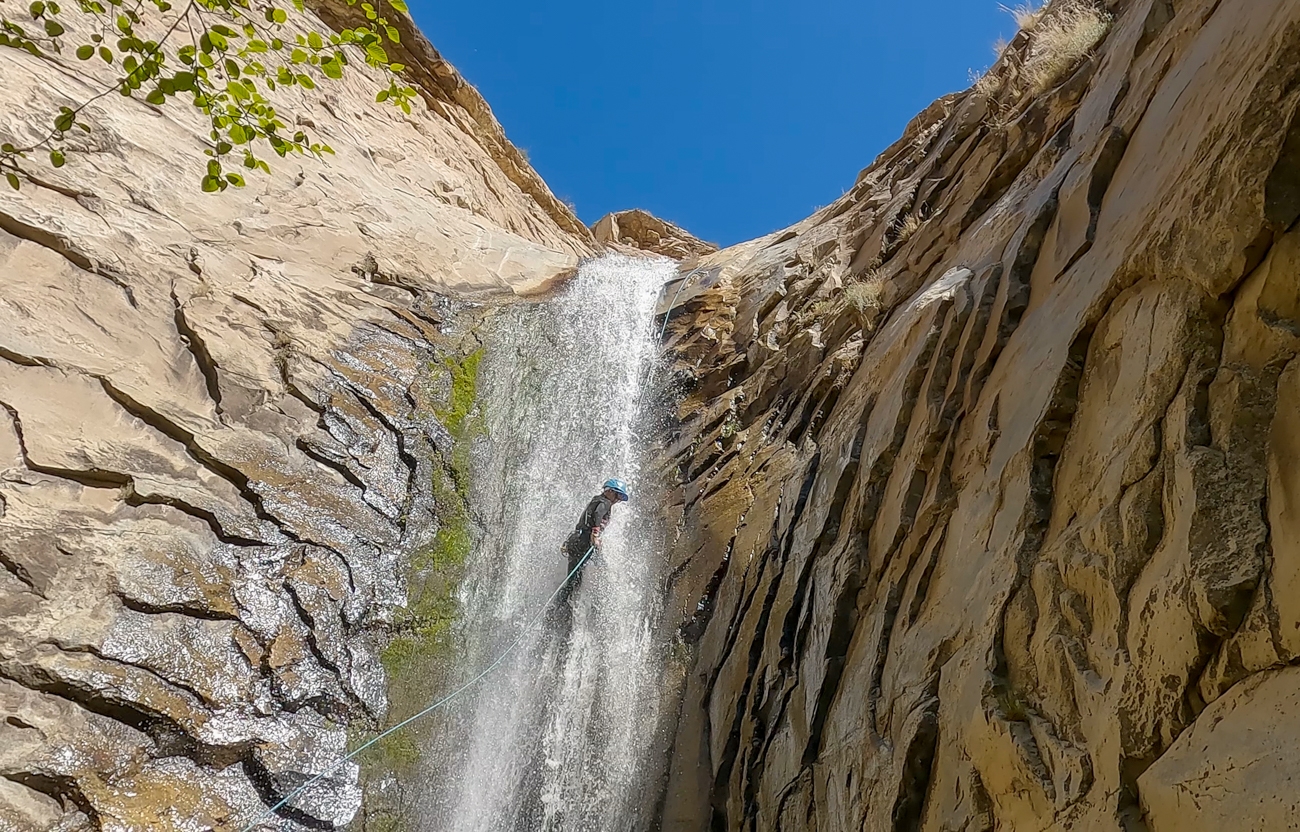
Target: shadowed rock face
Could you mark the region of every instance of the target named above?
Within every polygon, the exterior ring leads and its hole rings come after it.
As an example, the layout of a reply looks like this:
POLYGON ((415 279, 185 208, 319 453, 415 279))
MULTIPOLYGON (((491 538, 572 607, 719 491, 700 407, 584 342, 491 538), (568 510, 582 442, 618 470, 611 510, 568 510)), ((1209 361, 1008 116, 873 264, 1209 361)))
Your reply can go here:
MULTIPOLYGON (((1300 655, 1296 494, 1300 489, 1300 279, 1300 158, 1294 121, 1300 99, 1300 5, 1279 0, 1240 4, 1122 0, 1103 44, 1044 93, 1019 100, 995 83, 938 102, 833 205, 788 231, 702 259, 671 326, 681 376, 691 385, 671 459, 681 476, 685 532, 673 555, 672 607, 692 648, 662 819, 664 830, 1186 830, 1291 828, 1300 821, 1292 780, 1300 762, 1294 663, 1300 655)), ((1022 34, 995 73, 1033 48, 1022 34)))
MULTIPOLYGON (((373 103, 378 81, 362 67, 316 99, 287 101, 337 152, 328 165, 288 158, 244 189, 208 197, 199 192, 205 129, 182 104, 159 109, 111 95, 87 111, 93 130, 60 171, 37 166, 21 191, 0 190, 0 695, 0 828, 240 829, 261 809, 340 757, 347 724, 381 721, 387 706, 384 675, 376 659, 396 607, 405 602, 404 558, 438 528, 429 492, 435 467, 447 464, 450 439, 435 417, 451 395, 445 361, 476 347, 461 298, 526 292, 567 273, 590 248, 590 237, 510 147, 481 99, 418 36, 408 31, 405 48, 426 104, 409 117, 373 103)), ((8 134, 22 139, 43 130, 59 104, 89 97, 101 69, 0 49, 0 117, 8 134)), ((351 819, 359 799, 355 767, 345 767, 287 815, 317 828, 351 819)))

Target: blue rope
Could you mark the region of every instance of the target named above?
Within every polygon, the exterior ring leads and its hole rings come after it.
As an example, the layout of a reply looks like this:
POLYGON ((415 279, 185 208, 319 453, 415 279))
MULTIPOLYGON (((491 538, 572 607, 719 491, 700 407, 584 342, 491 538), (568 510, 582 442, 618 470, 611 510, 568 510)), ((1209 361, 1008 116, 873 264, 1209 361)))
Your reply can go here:
POLYGON ((523 641, 555 599, 574 577, 595 551, 594 545, 587 552, 559 586, 555 590, 533 618, 527 623, 514 642, 504 651, 482 672, 449 694, 423 710, 380 733, 340 759, 334 765, 312 778, 275 804, 258 815, 253 821, 243 828, 240 832, 250 832, 261 822, 294 799, 316 783, 335 772, 343 765, 377 743, 452 701, 471 688, 497 668, 523 641))

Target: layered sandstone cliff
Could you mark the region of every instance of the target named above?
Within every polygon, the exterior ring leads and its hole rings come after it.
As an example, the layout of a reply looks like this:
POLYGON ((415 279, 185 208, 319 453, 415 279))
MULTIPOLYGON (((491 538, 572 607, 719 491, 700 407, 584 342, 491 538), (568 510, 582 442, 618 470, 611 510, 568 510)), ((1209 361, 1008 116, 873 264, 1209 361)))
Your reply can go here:
MULTIPOLYGON (((485 104, 406 22, 401 55, 422 98, 411 116, 373 102, 380 81, 361 66, 314 98, 288 97, 283 104, 337 151, 327 164, 292 158, 216 197, 199 193, 206 129, 183 103, 160 108, 114 95, 85 111, 91 127, 59 171, 38 165, 20 192, 0 187, 0 711, 0 829, 240 829, 264 807, 339 759, 349 722, 364 727, 382 722, 389 701, 377 655, 407 594, 405 563, 437 532, 441 507, 435 483, 453 475, 446 415, 454 413, 455 362, 477 345, 455 316, 463 298, 533 290, 568 272, 591 248, 591 235, 546 188, 505 138, 485 104)), ((0 117, 7 142, 41 135, 59 105, 87 100, 110 78, 92 65, 0 49, 0 117)), ((283 814, 317 828, 349 820, 359 804, 356 769, 349 765, 283 814)), ((322 33, 346 20, 348 9, 325 2, 308 22, 322 33)), ((24 16, 26 5, 5 4, 5 15, 24 16)))
MULTIPOLYGON (((1285 0, 1115 0, 1074 57, 1047 49, 1046 29, 1024 32, 974 90, 938 101, 833 205, 790 230, 712 255, 682 231, 623 220, 602 239, 699 259, 685 273, 669 328, 678 379, 689 387, 669 462, 682 479, 683 535, 674 552, 669 606, 690 653, 661 817, 664 830, 1283 829, 1300 822, 1291 793, 1300 728, 1300 562, 1295 495, 1300 489, 1300 236, 1300 9, 1285 0)), ((293 107, 338 151, 328 164, 286 162, 242 191, 199 195, 203 128, 184 111, 110 97, 89 110, 92 132, 62 170, 40 169, 20 193, 0 189, 0 829, 238 829, 260 809, 339 758, 347 724, 375 725, 390 703, 377 654, 407 596, 404 566, 439 530, 466 356, 477 346, 463 299, 537 290, 566 273, 595 242, 507 142, 485 103, 406 22, 402 54, 423 101, 411 117, 377 105, 365 70, 293 107)), ((58 107, 97 90, 85 66, 0 49, 0 118, 11 135, 34 135, 58 107)), ((280 821, 319 827, 347 821, 359 803, 355 768, 345 768, 280 821)), ((355 11, 329 1, 316 7, 319 31, 346 25, 355 11)))
MULTIPOLYGON (((1300 125, 1300 6, 1287 0, 1118 0, 1078 18, 1094 28, 1074 57, 1051 51, 1060 30, 1024 31, 975 89, 937 102, 836 203, 790 230, 707 257, 690 273, 671 327, 679 377, 691 386, 671 460, 682 479, 683 535, 673 554, 672 607, 692 652, 661 821, 665 830, 1275 830, 1300 824, 1293 782, 1300 769, 1300 529, 1295 495, 1300 492, 1300 125)), ((1038 27, 1083 8, 1058 1, 1038 27)))
POLYGON ((719 251, 717 245, 700 240, 681 227, 663 220, 643 210, 633 209, 608 214, 592 225, 592 232, 599 243, 614 247, 622 246, 683 261, 719 251))

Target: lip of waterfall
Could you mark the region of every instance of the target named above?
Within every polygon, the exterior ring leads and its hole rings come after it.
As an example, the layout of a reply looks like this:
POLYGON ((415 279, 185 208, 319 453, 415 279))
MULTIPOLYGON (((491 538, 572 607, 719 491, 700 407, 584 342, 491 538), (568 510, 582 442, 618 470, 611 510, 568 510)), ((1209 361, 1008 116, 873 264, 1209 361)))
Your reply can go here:
POLYGON ((643 811, 641 777, 657 723, 662 652, 657 637, 657 589, 663 562, 662 532, 654 506, 638 497, 654 492, 643 479, 642 450, 654 433, 646 383, 659 356, 654 310, 677 267, 672 261, 611 255, 587 262, 556 298, 536 304, 518 304, 502 313, 488 335, 478 399, 489 429, 473 455, 471 502, 482 526, 461 590, 466 668, 491 656, 566 573, 560 548, 586 503, 608 477, 619 476, 633 484, 634 500, 617 506, 601 552, 591 561, 573 598, 569 638, 555 625, 536 629, 487 684, 453 705, 448 727, 425 753, 432 780, 425 801, 426 829, 462 832, 617 830, 638 828, 643 811))

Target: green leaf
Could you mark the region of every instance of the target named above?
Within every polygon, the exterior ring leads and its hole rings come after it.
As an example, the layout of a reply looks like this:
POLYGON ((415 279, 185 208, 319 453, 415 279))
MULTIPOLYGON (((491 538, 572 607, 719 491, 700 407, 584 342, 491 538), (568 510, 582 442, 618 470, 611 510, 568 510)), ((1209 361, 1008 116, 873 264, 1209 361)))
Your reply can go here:
POLYGON ((165 104, 166 98, 165 94, 160 87, 159 89, 152 90, 146 97, 146 102, 155 105, 161 105, 165 104))
POLYGON ((389 0, 391 7, 401 13, 408 13, 409 9, 404 0, 389 0))
POLYGON ((0 144, 0 153, 9 154, 16 154, 17 152, 16 147, 11 143, 7 143, 0 144))
POLYGON ((76 51, 77 58, 81 60, 89 60, 94 56, 95 50, 92 45, 87 44, 79 47, 76 51))
POLYGON ((394 73, 398 73, 403 72, 406 68, 405 64, 397 63, 393 63, 389 65, 389 70, 394 73))
POLYGON ((219 155, 224 155, 229 153, 233 148, 232 144, 228 142, 219 142, 216 148, 216 153, 219 155))
POLYGON ((341 64, 332 57, 322 62, 321 68, 325 75, 332 79, 338 79, 343 77, 343 70, 341 64))
POLYGON ((202 190, 206 193, 212 193, 218 191, 221 185, 221 181, 215 176, 209 175, 202 178, 202 190))
POLYGON ((299 48, 295 48, 291 53, 290 59, 292 63, 299 64, 307 62, 309 56, 305 51, 299 48))
POLYGON ((34 18, 40 18, 44 13, 46 9, 46 4, 41 0, 37 0, 29 6, 29 13, 34 18))
POLYGON ((235 31, 224 25, 217 24, 211 27, 210 31, 225 38, 238 37, 235 31))
POLYGON ((311 32, 308 36, 308 43, 311 48, 318 50, 324 48, 324 43, 318 32, 311 32))
POLYGON ((389 90, 382 90, 377 93, 375 101, 381 103, 387 100, 389 96, 390 92, 389 90))
POLYGON ((75 120, 75 113, 71 110, 67 108, 63 108, 63 110, 55 120, 55 129, 60 132, 65 132, 73 127, 75 120))
POLYGON ((195 75, 190 72, 182 71, 175 74, 172 78, 172 84, 174 89, 178 91, 193 91, 195 87, 195 75))
POLYGON ((116 25, 119 30, 124 33, 129 33, 131 30, 131 23, 129 18, 125 14, 117 16, 116 25))
POLYGON ((259 39, 255 39, 249 42, 248 47, 249 52, 256 53, 264 53, 268 51, 268 47, 266 43, 259 39))
POLYGON ((52 38, 56 38, 64 34, 66 30, 61 24, 53 20, 47 20, 45 23, 45 29, 48 36, 52 38))
POLYGON ((400 43, 400 33, 395 27, 387 26, 386 29, 386 33, 390 41, 394 43, 400 43))
POLYGON ((229 183, 237 187, 244 187, 245 181, 243 177, 236 173, 231 173, 226 175, 226 178, 229 183))
POLYGON ((64 153, 60 150, 54 149, 56 150, 51 150, 49 155, 51 163, 55 168, 62 168, 66 162, 64 153))
POLYGON ((227 92, 232 95, 235 99, 240 101, 249 99, 251 95, 247 87, 243 84, 237 81, 230 81, 227 86, 227 92))
POLYGON ((12 173, 6 173, 6 179, 8 183, 13 190, 20 190, 20 181, 16 175, 12 173))
POLYGON ((216 177, 221 175, 222 169, 220 162, 211 159, 207 164, 207 172, 209 176, 216 177))
POLYGON ((112 64, 113 60, 113 52, 107 47, 101 46, 98 53, 103 60, 107 63, 112 64))
POLYGON ((297 78, 299 85, 308 90, 314 90, 316 86, 314 81, 311 77, 304 74, 297 75, 297 78))
POLYGON ((272 18, 274 23, 283 24, 287 22, 287 13, 282 9, 272 9, 272 18))

